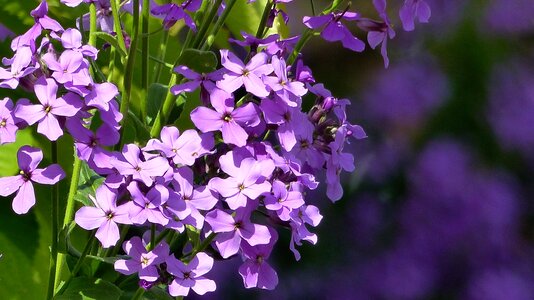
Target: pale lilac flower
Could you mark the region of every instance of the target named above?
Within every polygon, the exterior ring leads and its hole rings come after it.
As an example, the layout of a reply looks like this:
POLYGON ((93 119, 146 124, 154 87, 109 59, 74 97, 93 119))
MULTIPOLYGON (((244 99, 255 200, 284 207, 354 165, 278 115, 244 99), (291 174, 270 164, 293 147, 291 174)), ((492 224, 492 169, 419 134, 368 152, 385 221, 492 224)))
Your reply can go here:
POLYGON ((267 226, 256 224, 250 222, 250 208, 241 208, 236 210, 235 217, 221 210, 217 209, 209 212, 206 216, 205 220, 211 227, 213 231, 218 234, 215 240, 216 247, 223 258, 227 258, 237 253, 240 249, 242 238, 252 246, 270 243, 271 235, 267 226))
POLYGON ((31 11, 31 15, 34 19, 35 23, 26 33, 13 39, 11 43, 11 47, 13 51, 17 51, 19 47, 28 46, 32 45, 35 41, 41 34, 43 29, 49 30, 53 33, 59 33, 63 32, 63 28, 57 21, 53 19, 48 16, 48 6, 47 1, 42 1, 38 6, 38 7, 31 11))
POLYGON ((130 220, 135 224, 145 224, 147 221, 153 224, 159 224, 164 226, 170 221, 163 215, 162 206, 166 203, 169 198, 169 190, 164 186, 157 184, 146 193, 146 195, 140 190, 137 181, 132 181, 127 188, 133 200, 133 201, 127 203, 130 220))
POLYGON ((230 177, 224 179, 217 177, 212 178, 209 183, 210 188, 215 190, 224 197, 228 205, 231 209, 235 209, 247 206, 247 199, 256 200, 261 194, 270 192, 271 185, 266 179, 264 174, 271 174, 274 170, 274 163, 269 159, 258 161, 253 158, 245 158, 238 162, 234 157, 233 152, 220 157, 219 161, 221 168, 230 177))
POLYGON ((115 270, 122 274, 129 275, 137 273, 140 279, 150 282, 154 282, 158 280, 159 276, 157 266, 165 262, 169 255, 169 246, 163 241, 150 251, 146 251, 146 246, 139 236, 135 236, 129 240, 124 242, 122 246, 124 251, 131 259, 122 259, 115 261, 114 266, 115 270))
POLYGON ((102 146, 113 146, 118 143, 120 138, 118 130, 104 123, 97 129, 96 133, 84 127, 80 121, 75 119, 69 119, 66 124, 68 129, 75 141, 75 145, 78 157, 85 161, 91 161, 95 156, 99 157, 101 153, 106 153, 107 151, 102 146))
POLYGON ((77 29, 69 28, 62 33, 61 38, 61 42, 64 48, 72 50, 80 53, 85 56, 96 60, 98 52, 96 48, 90 45, 82 45, 82 35, 77 29))
POLYGON ((171 255, 166 259, 167 271, 174 276, 174 278, 169 286, 169 291, 170 295, 175 297, 188 295, 191 288, 196 294, 203 295, 208 292, 212 292, 216 290, 216 286, 215 281, 208 279, 203 276, 211 270, 213 265, 213 259, 203 252, 198 252, 187 265, 182 262, 171 255))
POLYGON ((88 62, 83 57, 82 53, 71 50, 65 50, 60 56, 58 60, 54 57, 54 54, 50 52, 44 55, 42 59, 46 64, 48 68, 52 71, 52 77, 60 84, 72 83, 74 85, 84 86, 90 84, 91 80, 88 71, 88 62))
POLYGON ((20 79, 21 79, 29 75, 38 69, 38 65, 33 66, 31 65, 33 58, 33 52, 29 46, 23 46, 18 48, 13 58, 9 60, 10 64, 9 70, 3 69, 5 68, 0 68, 0 87, 4 88, 15 89, 18 87, 20 79))
POLYGON ((195 125, 200 131, 204 132, 221 131, 225 142, 239 146, 245 146, 249 136, 243 128, 245 126, 253 127, 259 124, 260 120, 256 106, 252 103, 248 103, 235 109, 232 99, 212 99, 212 104, 215 110, 200 106, 194 109, 191 113, 191 119, 195 125))
POLYGON ((81 227, 88 230, 98 229, 95 235, 101 243, 103 248, 108 248, 114 246, 120 238, 119 228, 117 224, 131 224, 130 218, 129 218, 127 205, 121 205, 117 206, 117 194, 106 186, 102 184, 96 191, 95 196, 89 195, 89 197, 95 206, 85 206, 79 209, 75 215, 75 222, 81 227))
POLYGON ((173 126, 166 126, 161 131, 160 137, 162 141, 155 139, 151 139, 143 150, 147 151, 158 150, 167 158, 171 158, 176 165, 186 165, 190 166, 193 165, 201 150, 202 146, 202 140, 198 133, 194 130, 186 130, 181 135, 177 128, 173 126))
POLYGON ((267 63, 269 56, 263 52, 257 54, 251 58, 247 65, 246 65, 229 50, 223 49, 220 50, 221 56, 221 63, 228 72, 224 75, 223 80, 217 82, 217 87, 229 93, 231 93, 238 89, 244 85, 247 92, 249 92, 259 97, 265 97, 269 95, 264 83, 262 81, 262 76, 267 75, 273 72, 273 68, 271 64, 267 63))
POLYGON ((81 109, 82 104, 78 96, 72 93, 68 93, 57 99, 57 91, 58 87, 55 81, 50 78, 41 77, 35 84, 35 93, 40 103, 41 104, 33 105, 27 102, 19 101, 15 110, 14 115, 19 118, 25 121, 28 125, 32 125, 38 122, 37 132, 46 136, 49 140, 54 141, 64 134, 58 120, 57 116, 72 117, 81 109))
POLYGON ((405 31, 413 31, 415 27, 414 23, 416 18, 420 23, 428 23, 431 16, 431 10, 429 5, 423 0, 405 0, 405 1, 399 12, 399 15, 402 22, 403 27, 405 31))
POLYGON ((317 235, 312 233, 307 229, 306 224, 316 227, 322 219, 322 215, 320 214, 319 210, 316 206, 312 205, 304 205, 298 209, 292 210, 290 214, 292 223, 290 223, 292 231, 292 234, 290 242, 290 250, 294 253, 296 260, 300 260, 300 254, 294 245, 301 245, 301 241, 304 240, 309 242, 312 244, 317 244, 317 235))
POLYGON ((267 76, 263 77, 264 82, 274 91, 277 96, 290 106, 295 107, 300 104, 300 98, 306 94, 307 90, 302 82, 292 80, 288 79, 288 72, 286 63, 284 59, 281 59, 274 55, 271 62, 276 76, 267 76))
POLYGON ((300 191, 292 189, 288 190, 285 183, 278 180, 274 180, 272 184, 272 193, 265 196, 264 203, 266 208, 273 211, 276 211, 279 218, 283 221, 288 221, 290 218, 290 212, 294 209, 298 208, 305 204, 302 193, 300 191))
POLYGON ((175 96, 183 92, 187 92, 189 93, 194 91, 200 87, 200 97, 204 105, 208 105, 210 101, 210 97, 213 93, 217 93, 219 89, 216 86, 215 82, 222 79, 223 74, 222 70, 217 70, 213 72, 206 74, 201 74, 194 71, 185 66, 178 66, 173 70, 186 78, 190 80, 190 81, 173 86, 170 90, 175 96))
POLYGON ((147 186, 151 186, 154 181, 154 177, 163 176, 170 167, 166 159, 162 157, 154 157, 143 161, 141 158, 141 151, 138 146, 132 144, 128 144, 123 146, 122 157, 118 159, 112 159, 109 163, 123 176, 132 175, 134 180, 138 180, 142 182, 147 186))
POLYGON ((14 121, 13 110, 14 106, 12 100, 7 97, 0 101, 0 144, 11 143, 16 140, 16 134, 18 127, 15 120, 14 121))
POLYGON ((43 154, 40 149, 27 146, 22 146, 17 153, 18 163, 20 170, 19 175, 0 178, 0 196, 5 197, 17 192, 13 200, 12 207, 17 214, 24 214, 28 212, 31 207, 35 204, 35 196, 32 181, 40 184, 53 185, 65 177, 65 173, 58 164, 53 164, 43 169, 37 169, 38 164, 43 160, 43 154))
POLYGON ((239 273, 242 277, 245 288, 252 288, 257 287, 263 289, 273 290, 278 285, 278 276, 276 272, 266 261, 268 257, 269 257, 278 238, 278 235, 274 229, 270 228, 271 239, 269 243, 265 245, 261 245, 251 246, 245 243, 241 245, 243 257, 244 257, 245 261, 239 268, 239 273))

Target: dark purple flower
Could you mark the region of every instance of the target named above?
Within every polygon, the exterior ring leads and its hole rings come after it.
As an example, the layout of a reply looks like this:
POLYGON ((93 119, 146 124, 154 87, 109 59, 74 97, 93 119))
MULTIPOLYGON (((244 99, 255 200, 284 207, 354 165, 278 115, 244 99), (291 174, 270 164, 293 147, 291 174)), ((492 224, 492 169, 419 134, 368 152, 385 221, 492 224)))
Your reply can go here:
POLYGON ((0 178, 0 196, 6 197, 18 191, 13 200, 12 207, 17 214, 25 214, 35 203, 35 196, 32 181, 40 184, 53 185, 65 177, 65 173, 58 164, 54 164, 42 169, 37 169, 38 164, 43 160, 43 154, 40 149, 27 146, 23 146, 17 151, 18 163, 20 170, 19 175, 0 178))
POLYGON ((189 15, 186 11, 193 12, 197 11, 200 7, 202 0, 186 0, 179 4, 172 3, 161 5, 154 5, 154 8, 151 8, 151 13, 156 16, 164 16, 163 25, 166 30, 170 29, 179 20, 183 19, 186 25, 194 31, 196 31, 196 25, 193 19, 189 15))

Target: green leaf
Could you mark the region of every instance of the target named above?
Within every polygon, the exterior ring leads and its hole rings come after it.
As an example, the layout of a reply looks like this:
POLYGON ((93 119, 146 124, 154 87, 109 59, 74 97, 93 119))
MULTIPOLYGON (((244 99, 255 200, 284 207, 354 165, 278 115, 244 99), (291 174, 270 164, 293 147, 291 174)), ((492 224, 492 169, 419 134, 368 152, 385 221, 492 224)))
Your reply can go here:
POLYGON ((126 57, 127 55, 126 49, 122 48, 117 39, 117 38, 107 33, 103 32, 96 32, 94 33, 96 37, 101 39, 108 43, 112 46, 117 49, 119 53, 122 57, 126 57))
POLYGON ((179 64, 184 65, 197 72, 202 73, 208 73, 214 71, 218 65, 218 61, 217 57, 214 52, 210 51, 203 51, 195 49, 185 49, 180 58, 179 64))
POLYGON ((84 300, 88 300, 92 299, 97 300, 118 300, 121 296, 123 292, 116 286, 109 282, 99 279, 94 280, 86 277, 79 277, 72 280, 68 287, 63 294, 54 298, 57 300, 78 300, 76 299, 84 300))
POLYGON ((25 145, 29 145, 40 148, 37 142, 33 137, 31 128, 23 130, 19 130, 17 133, 17 138, 14 143, 6 144, 0 146, 0 177, 7 176, 11 176, 17 173, 19 170, 17 159, 17 152, 20 147, 25 145))
POLYGON ((95 195, 97 188, 104 182, 104 178, 99 175, 91 169, 89 167, 85 162, 82 162, 82 166, 80 172, 80 180, 78 185, 78 189, 74 198, 77 201, 87 206, 93 206, 92 202, 89 198, 89 195, 95 195))
POLYGON ((71 232, 74 228, 76 224, 73 220, 69 225, 60 230, 58 240, 58 244, 57 248, 60 253, 67 253, 68 250, 69 238, 71 232))
POLYGON ((147 111, 147 124, 151 124, 156 117, 166 97, 168 90, 168 86, 158 83, 154 83, 149 86, 148 92, 147 111))
POLYGON ((171 297, 168 292, 156 286, 144 293, 143 298, 143 299, 148 300, 172 300, 176 298, 171 297))
POLYGON ((234 37, 241 37, 241 31, 249 32, 250 33, 255 34, 261 19, 265 5, 267 0, 259 0, 254 3, 249 3, 245 0, 238 0, 232 9, 226 22, 226 25, 234 37))

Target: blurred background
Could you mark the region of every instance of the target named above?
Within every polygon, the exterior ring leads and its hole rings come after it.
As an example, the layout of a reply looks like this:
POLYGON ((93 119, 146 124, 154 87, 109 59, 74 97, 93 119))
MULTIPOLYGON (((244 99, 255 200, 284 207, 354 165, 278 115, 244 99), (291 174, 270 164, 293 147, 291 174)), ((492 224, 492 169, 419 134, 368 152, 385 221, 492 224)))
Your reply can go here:
MULTIPOLYGON (((385 70, 379 51, 366 51, 363 55, 348 51, 339 44, 313 39, 304 51, 304 58, 318 82, 323 82, 337 97, 351 99, 349 119, 365 128, 369 138, 350 144, 358 165, 354 174, 345 174, 345 197, 334 204, 330 203, 322 189, 309 194, 308 201, 320 207, 324 218, 315 231, 320 239, 316 246, 305 244, 300 248, 303 259, 296 263, 289 249, 289 233, 283 231, 269 263, 277 270, 280 283, 275 291, 245 290, 237 270, 242 261, 238 258, 217 263, 210 275, 218 284, 217 291, 203 299, 432 299, 512 300, 534 299, 534 125, 534 0, 426 0, 433 12, 429 24, 417 24, 414 32, 407 33, 402 30, 397 13, 403 0, 389 0, 390 15, 398 36, 389 42, 390 67, 385 70)), ((34 273, 45 272, 48 259, 43 251, 32 251, 32 247, 43 247, 42 236, 50 233, 35 227, 47 207, 42 204, 30 215, 14 218, 8 201, 2 201, 0 209, 0 253, 9 248, 20 256, 17 261, 0 259, 0 271, 10 263, 29 269, 34 261, 45 260, 44 271, 35 267, 34 273), (5 228, 23 228, 26 233, 23 239, 5 228)), ((312 14, 307 0, 291 4, 292 35, 299 32, 298 23, 303 15, 312 14)), ((0 290, 5 282, 12 288, 27 289, 26 274, 0 275, 0 290)), ((353 8, 361 10, 367 16, 378 18, 369 1, 353 1, 353 8)), ((3 44, 1 56, 11 56, 3 44)), ((0 29, 0 35, 6 36, 10 33, 0 29)))

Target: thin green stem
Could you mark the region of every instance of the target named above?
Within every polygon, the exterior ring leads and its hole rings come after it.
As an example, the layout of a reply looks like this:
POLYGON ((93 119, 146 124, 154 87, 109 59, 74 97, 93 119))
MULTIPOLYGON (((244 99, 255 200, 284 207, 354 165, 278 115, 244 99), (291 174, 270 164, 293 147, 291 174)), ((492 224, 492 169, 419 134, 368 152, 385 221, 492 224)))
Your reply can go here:
POLYGON ((310 0, 311 7, 312 13, 315 17, 316 14, 315 9, 314 0, 310 0))
POLYGON ((137 300, 141 299, 141 298, 143 295, 145 291, 146 290, 141 287, 139 287, 136 292, 132 298, 132 300, 137 300))
POLYGON ((149 81, 149 41, 149 33, 148 35, 149 27, 149 11, 150 5, 149 0, 143 0, 142 13, 142 34, 141 38, 142 42, 141 71, 141 90, 140 105, 141 119, 145 125, 146 124, 147 106, 148 89, 149 81))
MULTIPOLYGON (((162 62, 165 63, 166 52, 167 46, 169 39, 169 33, 166 29, 163 33, 162 38, 160 43, 160 47, 157 59, 162 62)), ((153 82, 159 82, 160 77, 161 75, 162 67, 162 63, 158 64, 156 64, 155 73, 154 71, 155 76, 154 77, 153 82)))
POLYGON ((109 64, 108 66, 109 72, 107 77, 107 81, 110 82, 112 81, 114 71, 115 67, 116 54, 117 50, 116 51, 115 47, 111 47, 110 52, 109 64))
POLYGON ((110 0, 114 24, 114 28, 119 46, 120 47, 126 52, 126 47, 123 34, 122 31, 120 19, 119 12, 117 4, 117 0, 110 0))
POLYGON ((204 39, 207 32, 217 14, 217 12, 222 3, 222 0, 217 0, 212 7, 207 16, 203 21, 203 23, 200 28, 192 45, 193 48, 197 49, 204 39))
POLYGON ((188 262, 198 253, 206 249, 211 243, 215 238, 217 235, 217 233, 213 233, 213 232, 206 238, 205 238, 199 246, 183 256, 185 259, 185 257, 189 257, 186 261, 188 262))
POLYGON ((77 261, 70 274, 65 283, 57 293, 57 295, 61 295, 66 289, 74 277, 76 276, 80 269, 92 246, 95 240, 95 236, 96 230, 93 230, 86 243, 84 248, 77 261))
MULTIPOLYGON (((49 269, 48 290, 47 295, 47 299, 52 299, 53 297, 56 285, 56 269, 58 249, 58 225, 59 219, 58 215, 59 211, 59 193, 58 184, 52 185, 51 218, 51 248, 49 269)), ((53 163, 57 163, 58 157, 57 143, 55 141, 51 143, 52 161, 53 163)))
POLYGON ((237 0, 229 0, 226 5, 225 9, 210 32, 210 33, 202 45, 201 50, 206 50, 210 48, 214 42, 217 35, 220 29, 221 29, 237 0))
POLYGON ((152 251, 156 244, 156 225, 154 224, 152 224, 151 227, 150 244, 148 246, 148 251, 152 251))
POLYGON ((88 44, 92 46, 96 46, 96 37, 95 33, 97 32, 96 15, 96 5, 92 2, 89 7, 90 22, 90 26, 89 31, 90 32, 89 37, 88 44))
MULTIPOLYGON (((132 40, 129 51, 127 59, 127 63, 125 72, 124 77, 123 85, 122 98, 120 106, 120 111, 123 116, 122 124, 125 124, 128 117, 129 104, 132 90, 135 60, 137 52, 137 48, 139 33, 139 0, 133 0, 133 29, 132 40)), ((122 137, 125 135, 121 134, 121 142, 119 143, 119 147, 123 144, 122 137)), ((124 130, 124 127, 121 129, 124 130)))
MULTIPOLYGON (((68 194, 67 198, 67 202, 65 210, 65 214, 61 228, 65 229, 72 222, 74 213, 75 203, 74 197, 77 191, 78 187, 82 162, 77 156, 75 151, 74 156, 74 161, 72 175, 68 194)), ((63 269, 66 263, 66 254, 62 253, 58 253, 57 257, 56 272, 55 276, 56 286, 59 282, 63 269)))
POLYGON ((256 33, 256 37, 258 38, 262 38, 265 32, 266 26, 267 21, 270 13, 275 3, 271 0, 267 0, 259 25, 256 33))

